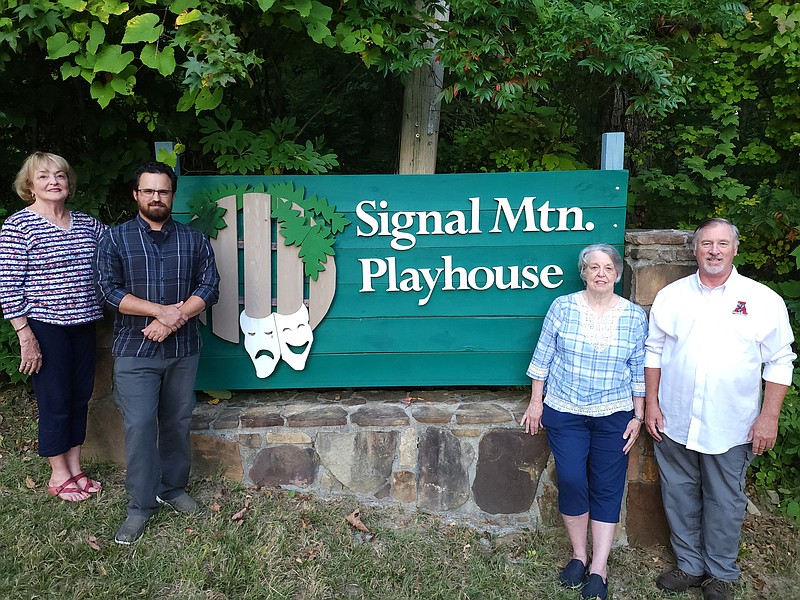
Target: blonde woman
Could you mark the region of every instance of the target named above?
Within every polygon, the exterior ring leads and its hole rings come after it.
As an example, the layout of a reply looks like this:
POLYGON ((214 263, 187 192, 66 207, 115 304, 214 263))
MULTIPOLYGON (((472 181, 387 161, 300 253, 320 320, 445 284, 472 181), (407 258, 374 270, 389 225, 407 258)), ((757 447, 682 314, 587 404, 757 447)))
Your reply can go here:
POLYGON ((26 159, 16 178, 14 186, 18 195, 29 206, 7 217, 0 231, 0 302, 4 318, 10 322, 18 336, 21 350, 19 371, 31 377, 39 411, 39 454, 48 458, 52 471, 47 486, 48 493, 62 500, 72 502, 86 500, 101 489, 100 483, 88 477, 80 466, 81 447, 85 439, 88 405, 93 388, 95 364, 95 322, 103 317, 93 286, 93 257, 98 238, 105 226, 89 215, 66 208, 65 203, 75 195, 76 174, 64 158, 51 153, 35 152, 26 159))

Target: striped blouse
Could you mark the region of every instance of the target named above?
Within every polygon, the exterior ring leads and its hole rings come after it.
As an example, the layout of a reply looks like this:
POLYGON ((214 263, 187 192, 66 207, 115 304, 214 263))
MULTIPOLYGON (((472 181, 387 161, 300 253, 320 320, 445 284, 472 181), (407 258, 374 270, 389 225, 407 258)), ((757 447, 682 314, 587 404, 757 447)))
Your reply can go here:
POLYGON ((102 310, 98 303, 93 283, 93 258, 98 238, 106 226, 89 215, 70 210, 70 227, 65 229, 54 224, 32 210, 24 209, 9 216, 0 230, 0 303, 5 320, 22 316, 56 325, 75 325, 102 319, 102 310))

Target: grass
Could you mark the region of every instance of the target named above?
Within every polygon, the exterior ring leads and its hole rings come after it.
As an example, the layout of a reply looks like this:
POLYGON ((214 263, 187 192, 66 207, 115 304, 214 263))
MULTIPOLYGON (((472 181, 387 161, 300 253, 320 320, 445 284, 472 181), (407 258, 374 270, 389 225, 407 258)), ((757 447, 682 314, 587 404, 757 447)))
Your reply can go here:
MULTIPOLYGON (((355 530, 344 518, 357 506, 352 499, 322 500, 306 494, 270 489, 252 489, 218 478, 194 480, 190 491, 208 508, 203 514, 188 517, 163 510, 154 517, 142 541, 130 547, 115 545, 113 535, 125 516, 124 473, 113 464, 87 464, 92 475, 104 483, 104 491, 89 501, 74 503, 57 502, 42 491, 49 473, 46 461, 35 454, 36 426, 32 400, 18 388, 0 397, 0 599, 172 598, 185 600, 282 599, 521 599, 577 600, 579 593, 558 587, 557 572, 570 553, 562 531, 522 532, 499 537, 436 516, 361 505, 361 519, 375 534, 374 540, 355 530)), ((741 562, 746 575, 736 591, 736 600, 800 598, 799 530, 773 514, 746 525, 741 562)), ((653 578, 670 564, 668 551, 659 547, 647 549, 615 548, 610 565, 612 600, 676 598, 658 592, 653 578)), ((700 598, 697 591, 683 598, 700 598)))

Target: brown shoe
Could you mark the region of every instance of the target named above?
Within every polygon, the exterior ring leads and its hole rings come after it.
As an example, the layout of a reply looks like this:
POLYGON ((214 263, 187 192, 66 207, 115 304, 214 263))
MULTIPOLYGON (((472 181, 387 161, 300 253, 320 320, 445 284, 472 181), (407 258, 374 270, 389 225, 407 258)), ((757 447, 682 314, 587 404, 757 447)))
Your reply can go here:
POLYGON ((732 596, 732 583, 718 579, 712 576, 706 579, 702 584, 702 592, 704 600, 731 600, 732 596))
POLYGON ((676 567, 672 570, 661 574, 656 580, 656 584, 659 589, 671 592, 685 592, 691 587, 699 587, 706 580, 705 575, 691 575, 676 567))

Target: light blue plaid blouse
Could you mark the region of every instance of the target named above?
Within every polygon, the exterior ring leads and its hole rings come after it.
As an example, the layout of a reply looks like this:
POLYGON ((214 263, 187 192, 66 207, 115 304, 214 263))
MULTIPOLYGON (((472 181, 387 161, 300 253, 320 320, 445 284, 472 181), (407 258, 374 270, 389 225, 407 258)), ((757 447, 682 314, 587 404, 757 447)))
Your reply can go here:
POLYGON ((641 308, 621 297, 612 309, 598 316, 588 305, 583 297, 583 291, 556 298, 545 316, 541 333, 527 372, 528 377, 546 381, 545 404, 558 411, 596 417, 633 409, 632 396, 644 396, 644 343, 647 332, 647 317, 641 308))

